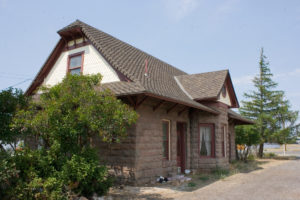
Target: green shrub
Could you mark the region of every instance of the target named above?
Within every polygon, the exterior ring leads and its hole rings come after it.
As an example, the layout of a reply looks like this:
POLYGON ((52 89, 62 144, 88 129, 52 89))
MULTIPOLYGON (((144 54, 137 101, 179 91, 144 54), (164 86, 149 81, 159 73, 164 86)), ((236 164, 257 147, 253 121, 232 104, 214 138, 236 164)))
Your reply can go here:
POLYGON ((276 157, 276 154, 272 152, 268 152, 270 153, 264 153, 263 156, 265 158, 272 158, 276 157))
POLYGON ((193 182, 189 182, 188 185, 188 187, 195 187, 196 185, 197 184, 193 182))
POLYGON ((202 175, 204 176, 200 176, 199 178, 201 181, 205 181, 209 180, 209 176, 207 175, 202 175))
POLYGON ((112 184, 112 182, 108 175, 107 167, 99 165, 96 151, 89 149, 85 149, 83 153, 79 155, 74 154, 69 160, 68 157, 59 158, 60 161, 54 161, 50 150, 46 151, 42 149, 38 150, 24 149, 2 160, 0 164, 0 196, 4 199, 54 199, 63 200, 68 198, 68 195, 76 196, 78 194, 88 197, 92 196, 94 192, 99 195, 104 195, 112 184), (66 162, 62 162, 63 158, 66 162))
POLYGON ((15 186, 18 178, 18 174, 19 172, 16 168, 15 163, 12 162, 8 159, 3 159, 3 157, 0 163, 0 197, 2 197, 4 199, 10 199, 10 198, 9 194, 13 186, 15 186))
POLYGON ((111 185, 110 177, 109 179, 107 169, 105 166, 99 166, 98 162, 94 160, 88 160, 84 157, 79 156, 74 154, 71 159, 71 160, 67 161, 62 170, 61 175, 64 182, 68 187, 68 188, 76 193, 78 193, 88 197, 92 195, 94 192, 100 195, 105 194, 108 189, 111 185))
POLYGON ((213 170, 213 173, 217 179, 221 178, 222 179, 226 178, 229 174, 231 172, 227 169, 225 169, 217 167, 217 168, 213 170))
POLYGON ((248 156, 247 160, 251 161, 255 160, 256 156, 255 158, 255 155, 252 154, 248 155, 248 156))

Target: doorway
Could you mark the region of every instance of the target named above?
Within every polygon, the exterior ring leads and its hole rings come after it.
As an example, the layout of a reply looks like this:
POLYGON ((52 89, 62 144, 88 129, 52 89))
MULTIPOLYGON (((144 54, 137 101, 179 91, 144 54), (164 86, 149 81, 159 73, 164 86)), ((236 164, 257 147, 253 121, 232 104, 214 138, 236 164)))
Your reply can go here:
POLYGON ((185 172, 186 160, 186 127, 187 127, 185 122, 177 122, 177 166, 180 167, 181 171, 181 173, 183 173, 185 172))

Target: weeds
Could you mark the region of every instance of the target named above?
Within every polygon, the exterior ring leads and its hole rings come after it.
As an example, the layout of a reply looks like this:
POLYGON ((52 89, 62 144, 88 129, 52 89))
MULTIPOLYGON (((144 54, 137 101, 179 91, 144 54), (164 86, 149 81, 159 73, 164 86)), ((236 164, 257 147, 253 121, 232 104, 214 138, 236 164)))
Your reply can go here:
POLYGON ((196 185, 197 184, 193 182, 189 182, 188 185, 188 187, 195 187, 196 185))

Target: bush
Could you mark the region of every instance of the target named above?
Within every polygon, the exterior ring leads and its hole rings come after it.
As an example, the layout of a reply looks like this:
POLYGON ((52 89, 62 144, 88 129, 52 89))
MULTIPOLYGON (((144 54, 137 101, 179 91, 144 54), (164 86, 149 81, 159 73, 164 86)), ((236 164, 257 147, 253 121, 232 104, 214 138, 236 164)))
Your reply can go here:
POLYGON ((217 167, 212 171, 213 173, 216 177, 216 178, 220 179, 219 178, 223 179, 227 177, 228 175, 229 177, 230 171, 228 169, 224 169, 219 167, 217 167))
MULTIPOLYGON (((107 171, 106 167, 99 165, 99 158, 92 141, 96 136, 104 142, 110 143, 114 141, 118 142, 127 135, 127 128, 136 121, 138 116, 136 112, 118 99, 109 90, 94 90, 100 86, 101 78, 101 74, 88 76, 67 75, 65 79, 60 83, 50 88, 43 87, 39 89, 42 93, 37 101, 30 100, 27 106, 17 107, 21 110, 13 109, 12 118, 5 123, 6 127, 9 127, 11 137, 8 140, 15 144, 22 139, 34 140, 34 137, 39 144, 40 149, 36 150, 32 150, 25 148, 14 148, 11 154, 7 153, 6 162, 1 162, 0 171, 0 181, 1 197, 6 197, 3 199, 68 199, 78 196, 83 196, 90 197, 94 193, 101 195, 105 193, 112 184, 107 171)), ((4 139, 2 132, 0 130, 0 142, 4 139)), ((0 153, 5 150, 0 143, 0 153)))
POLYGON ((263 156, 265 158, 272 158, 276 157, 276 154, 272 152, 268 152, 270 153, 264 153, 263 156))
POLYGON ((254 154, 250 154, 250 156, 249 154, 247 160, 252 161, 253 161, 257 158, 256 157, 254 154))
POLYGON ((88 197, 92 196, 95 192, 98 195, 104 195, 112 184, 110 177, 109 179, 107 168, 104 166, 100 166, 97 157, 96 151, 89 149, 78 155, 73 155, 69 160, 66 156, 62 162, 62 160, 54 162, 54 158, 51 156, 52 151, 43 149, 37 150, 24 149, 21 151, 17 152, 13 155, 7 156, 0 164, 0 196, 4 199, 57 199, 61 200, 66 199, 70 196, 76 196, 79 194, 88 197))
POLYGON ((77 155, 73 155, 71 160, 67 161, 63 168, 61 173, 63 181, 67 185, 68 189, 72 190, 73 192, 81 194, 88 197, 92 195, 95 191, 98 195, 103 195, 111 186, 111 181, 108 176, 108 172, 106 166, 99 166, 98 162, 94 160, 90 161, 83 157, 77 155))
POLYGON ((15 187, 18 177, 18 175, 19 171, 17 170, 16 169, 15 163, 12 162, 8 159, 2 157, 0 164, 0 197, 2 197, 4 199, 10 199, 9 192, 14 185, 15 187))

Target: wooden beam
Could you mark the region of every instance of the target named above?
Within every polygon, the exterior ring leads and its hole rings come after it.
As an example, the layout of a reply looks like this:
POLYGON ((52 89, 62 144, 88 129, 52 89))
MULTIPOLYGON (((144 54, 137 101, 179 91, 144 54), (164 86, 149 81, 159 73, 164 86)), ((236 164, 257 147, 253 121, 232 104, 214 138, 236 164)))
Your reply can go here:
POLYGON ((140 101, 136 103, 135 108, 136 110, 148 97, 149 96, 144 96, 140 101))
POLYGON ((178 104, 179 103, 176 103, 168 109, 167 112, 168 113, 174 109, 178 104))
POLYGON ((178 116, 179 116, 185 111, 189 108, 185 106, 183 109, 178 112, 178 116))
POLYGON ((165 101, 166 100, 163 100, 161 101, 156 105, 153 107, 153 111, 154 111, 160 107, 165 101))
POLYGON ((136 105, 132 97, 131 96, 127 96, 127 98, 129 101, 131 105, 131 106, 135 108, 135 104, 136 105))

